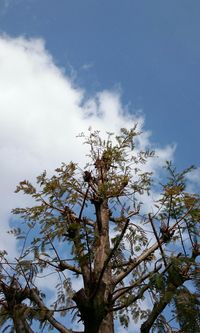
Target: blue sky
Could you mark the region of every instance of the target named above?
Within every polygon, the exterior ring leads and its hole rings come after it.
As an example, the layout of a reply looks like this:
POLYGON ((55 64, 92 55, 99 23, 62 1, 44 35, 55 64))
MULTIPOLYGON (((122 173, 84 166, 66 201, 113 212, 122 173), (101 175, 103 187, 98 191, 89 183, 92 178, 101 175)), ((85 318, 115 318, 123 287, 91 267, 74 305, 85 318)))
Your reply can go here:
MULTIPOLYGON (((199 0, 170 0, 166 1, 156 0, 98 0, 0 0, 0 154, 1 172, 0 176, 2 205, 0 213, 1 225, 1 246, 8 247, 8 237, 6 233, 10 219, 10 209, 22 205, 22 197, 13 194, 16 184, 23 178, 32 179, 44 169, 52 170, 63 161, 73 160, 83 162, 80 156, 86 151, 74 138, 77 133, 87 130, 89 125, 102 130, 107 129, 116 130, 137 120, 144 132, 139 143, 141 149, 151 147, 156 148, 161 160, 152 162, 150 169, 158 174, 161 167, 166 159, 173 158, 180 169, 195 164, 198 168, 200 164, 199 148, 200 96, 199 92, 200 82, 200 22, 199 18, 200 4, 199 0)), ((13 256, 16 252, 16 243, 9 238, 9 250, 13 256)), ((192 181, 200 184, 200 169, 190 177, 192 181)), ((24 205, 30 202, 23 197, 24 205)))
POLYGON ((185 166, 192 163, 199 164, 199 115, 200 47, 199 36, 200 26, 199 15, 200 5, 199 1, 179 0, 174 1, 146 0, 141 1, 129 0, 122 1, 116 0, 105 1, 87 0, 82 1, 78 0, 11 0, 9 1, 1 1, 0 13, 0 31, 11 36, 41 37, 45 40, 47 48, 52 55, 57 65, 62 67, 68 72, 73 69, 76 73, 77 83, 86 88, 88 93, 103 89, 109 89, 119 85, 122 90, 122 99, 125 104, 131 104, 134 108, 143 110, 146 120, 146 127, 153 132, 153 139, 157 142, 164 144, 174 142, 178 144, 176 155, 177 163, 185 166))

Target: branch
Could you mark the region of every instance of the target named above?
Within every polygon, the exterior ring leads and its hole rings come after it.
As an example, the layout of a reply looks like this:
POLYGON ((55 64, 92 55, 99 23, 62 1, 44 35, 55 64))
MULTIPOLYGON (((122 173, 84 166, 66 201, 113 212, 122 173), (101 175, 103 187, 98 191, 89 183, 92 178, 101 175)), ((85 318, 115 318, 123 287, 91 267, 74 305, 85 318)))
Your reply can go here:
POLYGON ((33 301, 38 305, 39 309, 45 312, 44 315, 45 319, 48 320, 51 325, 56 328, 59 332, 64 333, 71 333, 74 331, 69 330, 66 328, 53 317, 53 311, 49 310, 45 305, 43 302, 35 289, 32 289, 30 293, 30 299, 33 301))
MULTIPOLYGON (((119 275, 115 278, 114 283, 116 285, 121 281, 134 269, 142 262, 151 254, 156 250, 159 248, 159 244, 163 244, 164 242, 163 237, 159 238, 159 243, 158 242, 154 243, 150 248, 146 250, 136 259, 135 259, 133 263, 129 265, 129 267, 124 271, 118 274, 119 275)), ((188 215, 191 210, 192 210, 193 206, 191 206, 181 218, 174 223, 174 225, 168 230, 171 232, 175 230, 177 225, 188 215)))
POLYGON ((59 266, 58 264, 57 269, 58 269, 62 271, 66 269, 67 269, 74 272, 78 274, 81 274, 81 271, 77 268, 74 266, 68 264, 61 260, 59 255, 54 245, 49 236, 48 237, 48 238, 56 255, 58 260, 59 260, 59 266))
POLYGON ((81 220, 82 214, 84 209, 88 194, 88 192, 90 188, 90 184, 89 183, 86 191, 85 194, 81 208, 78 219, 79 223, 81 220))
POLYGON ((85 222, 87 226, 88 225, 94 228, 95 228, 95 222, 87 218, 85 218, 85 222))
POLYGON ((149 333, 152 326, 154 322, 160 314, 161 313, 162 313, 165 308, 173 298, 176 291, 177 287, 172 284, 169 284, 169 285, 165 291, 164 295, 160 299, 154 306, 147 320, 142 324, 141 329, 141 333, 149 333))
POLYGON ((139 210, 135 211, 132 211, 129 215, 125 217, 126 216, 120 216, 122 217, 115 218, 111 216, 110 219, 111 222, 119 223, 124 222, 124 220, 130 219, 131 217, 139 213, 139 210))
MULTIPOLYGON (((89 243, 89 239, 86 225, 86 219, 83 218, 82 220, 85 233, 87 247, 88 253, 89 262, 90 278, 91 280, 92 274, 92 270, 91 255, 91 251, 89 243)), ((82 215, 84 209, 88 194, 91 184, 90 186, 90 182, 89 181, 88 185, 83 201, 79 215, 78 219, 80 224, 81 221, 82 215)))
POLYGON ((61 259, 58 265, 55 265, 51 262, 50 261, 39 258, 38 259, 38 260, 50 265, 50 266, 54 267, 59 270, 62 271, 66 269, 71 271, 77 274, 82 274, 81 270, 79 268, 72 265, 70 265, 64 261, 62 260, 61 259))
POLYGON ((143 276, 139 279, 135 281, 132 285, 118 289, 119 290, 114 291, 113 296, 116 292, 116 295, 112 298, 113 302, 113 303, 120 297, 127 292, 140 284, 155 273, 156 273, 161 269, 162 265, 160 264, 159 266, 152 271, 143 276))
POLYGON ((111 269, 123 268, 121 267, 127 266, 134 262, 134 259, 130 258, 129 260, 121 263, 113 263, 111 267, 113 268, 111 269))
POLYGON ((53 249, 55 253, 58 260, 61 261, 60 257, 53 243, 48 235, 47 236, 47 237, 49 241, 50 242, 53 249))
POLYGON ((169 209, 167 221, 167 227, 169 228, 170 219, 171 215, 172 201, 172 195, 170 195, 169 209))
POLYGON ((83 222, 85 234, 87 247, 88 253, 89 264, 90 276, 90 280, 92 277, 92 264, 91 255, 91 251, 89 242, 89 238, 87 228, 86 226, 85 219, 83 219, 83 222))
POLYGON ((155 237, 159 246, 159 247, 161 254, 165 267, 167 266, 167 262, 166 261, 164 252, 162 248, 162 246, 160 242, 160 240, 154 225, 153 222, 153 220, 150 213, 149 216, 149 220, 151 224, 155 237))
MULTIPOLYGON (((174 270, 170 271, 169 272, 167 284, 168 282, 168 284, 162 296, 159 301, 155 303, 153 308, 147 320, 142 324, 141 329, 141 333, 149 333, 152 326, 155 321, 165 308, 171 301, 175 295, 176 291, 180 286, 184 284, 184 282, 190 279, 188 272, 191 265, 190 263, 189 265, 184 268, 185 269, 181 268, 178 267, 178 277, 174 274, 174 270)), ((171 266, 171 264, 168 264, 168 270, 171 266)), ((166 271, 166 267, 164 271, 162 274, 166 271)))
POLYGON ((67 269, 78 274, 82 274, 81 270, 77 267, 70 265, 64 261, 62 259, 59 264, 58 269, 60 269, 62 271, 66 269, 67 269))
MULTIPOLYGON (((132 295, 129 299, 128 302, 122 304, 111 309, 110 311, 118 311, 124 309, 122 308, 126 308, 139 299, 142 298, 144 293, 149 289, 150 285, 150 283, 149 283, 143 287, 136 296, 132 295)), ((153 274, 155 273, 160 269, 162 265, 159 265, 157 268, 155 267, 154 271, 146 275, 149 275, 149 277, 153 274)), ((163 274, 170 268, 171 264, 169 264, 161 274, 163 274)), ((147 277, 148 279, 148 276, 144 277, 143 282, 147 277)), ((140 281, 138 279, 137 283, 138 285, 140 281)), ((132 287, 131 285, 130 287, 132 287)), ((122 287, 121 289, 123 289, 122 287)), ((142 281, 142 278, 141 279, 142 281)))
POLYGON ((4 297, 1 301, 1 305, 6 311, 7 312, 0 314, 3 315, 7 315, 12 319, 13 323, 16 333, 22 333, 20 332, 29 333, 33 333, 33 332, 29 324, 27 323, 25 313, 27 307, 26 306, 23 302, 28 296, 29 295, 29 291, 27 287, 26 287, 22 289, 21 286, 14 276, 13 276, 12 280, 9 285, 5 284, 3 281, 0 281, 1 293, 3 293, 4 297))
MULTIPOLYGON (((78 257, 81 270, 80 271, 78 274, 82 274, 85 281, 86 279, 87 281, 88 272, 89 270, 87 262, 84 260, 80 260, 83 258, 84 254, 84 245, 81 241, 80 237, 79 236, 81 236, 79 230, 78 237, 77 238, 77 233, 71 240, 73 241, 75 249, 76 256, 78 257)), ((68 224, 72 223, 76 224, 79 227, 81 221, 81 217, 82 213, 85 203, 86 199, 87 191, 86 191, 81 210, 79 214, 79 218, 67 205, 63 214, 67 219, 68 220, 68 224)))
POLYGON ((178 225, 179 234, 180 236, 181 242, 185 257, 187 257, 186 249, 185 248, 182 235, 180 226, 178 225))
MULTIPOLYGON (((95 222, 92 220, 87 218, 86 221, 87 219, 86 224, 94 228, 95 226, 95 222)), ((57 224, 63 224, 63 222, 61 221, 55 221, 52 223, 56 225, 57 224)), ((63 211, 62 214, 63 216, 65 213, 65 211, 63 211)), ((77 221, 78 219, 78 217, 74 217, 76 218, 77 221)), ((82 218, 81 221, 82 223, 82 218)))
POLYGON ((59 312, 72 310, 76 308, 77 308, 76 304, 75 306, 68 307, 66 308, 56 309, 52 310, 55 312, 59 312))
POLYGON ((56 207, 48 202, 41 196, 40 197, 41 201, 45 204, 44 205, 48 207, 54 209, 52 210, 57 210, 58 212, 63 213, 63 210, 57 207, 56 207))
POLYGON ((110 308, 110 312, 117 311, 121 310, 128 307, 129 306, 133 303, 137 301, 138 299, 142 298, 145 291, 148 290, 149 286, 149 284, 148 284, 142 288, 139 293, 135 296, 132 295, 132 296, 129 300, 128 302, 121 304, 119 306, 113 307, 111 310, 110 308))
MULTIPOLYGON (((15 258, 19 265, 21 269, 22 273, 23 276, 26 282, 27 287, 30 289, 30 283, 28 282, 32 282, 30 280, 31 273, 28 280, 26 276, 26 275, 22 266, 20 262, 17 258, 15 258)), ((32 266, 31 267, 32 269, 32 266)))

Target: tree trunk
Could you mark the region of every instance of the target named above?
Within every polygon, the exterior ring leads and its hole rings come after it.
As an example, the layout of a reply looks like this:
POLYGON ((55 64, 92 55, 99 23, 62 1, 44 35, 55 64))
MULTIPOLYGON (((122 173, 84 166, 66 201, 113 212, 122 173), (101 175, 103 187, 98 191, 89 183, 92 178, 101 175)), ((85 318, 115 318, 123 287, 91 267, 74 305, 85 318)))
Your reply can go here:
POLYGON ((113 286, 112 283, 112 272, 109 260, 110 249, 109 230, 109 226, 110 214, 108 204, 108 199, 104 197, 101 192, 101 188, 107 181, 107 166, 104 160, 102 159, 96 161, 97 176, 96 180, 98 185, 99 193, 94 198, 93 203, 95 207, 96 218, 95 231, 94 257, 92 275, 85 271, 83 273, 84 289, 80 290, 74 295, 74 299, 80 312, 82 321, 84 322, 85 329, 84 333, 114 333, 113 314, 107 312, 111 304, 111 295, 113 286))
POLYGON ((104 320, 102 322, 99 329, 98 333, 114 333, 114 328, 113 315, 112 313, 108 313, 104 320))
MULTIPOLYGON (((106 200, 100 204, 100 206, 96 208, 96 213, 98 221, 96 225, 103 229, 97 231, 99 234, 98 245, 96 249, 95 258, 95 266, 94 272, 96 276, 99 276, 104 268, 105 262, 110 252, 109 229, 109 213, 108 204, 106 200)), ((105 285, 105 289, 103 297, 105 304, 108 304, 110 295, 112 291, 112 274, 109 262, 105 270, 101 282, 105 285)), ((98 333, 114 333, 113 315, 112 313, 108 313, 101 323, 98 333)))
POLYGON ((20 318, 19 317, 19 316, 14 315, 13 318, 13 322, 15 330, 16 333, 33 333, 32 329, 31 328, 27 323, 24 317, 20 318))
POLYGON ((113 318, 112 314, 108 314, 104 319, 100 325, 100 326, 96 323, 93 321, 91 321, 85 324, 85 328, 84 333, 114 333, 114 329, 113 318))
MULTIPOLYGON (((101 283, 104 284, 105 288, 103 295, 100 296, 104 298, 103 299, 105 305, 109 305, 109 301, 112 290, 112 272, 111 267, 109 262, 107 263, 107 267, 105 267, 105 264, 110 252, 109 226, 110 214, 108 205, 108 201, 109 200, 105 199, 101 202, 97 202, 95 205, 97 223, 96 224, 97 244, 95 251, 94 262, 94 273, 98 279, 101 275, 101 283), (103 269, 103 274, 101 273, 103 269)), ((98 184, 101 188, 101 185, 107 182, 107 178, 108 166, 106 160, 102 159, 97 161, 96 165, 98 177, 98 184)), ((114 333, 113 313, 107 313, 103 319, 101 323, 99 328, 98 333, 114 333)))
POLYGON ((103 283, 100 288, 100 291, 96 295, 94 299, 92 299, 86 295, 84 289, 79 290, 74 296, 74 300, 78 307, 81 315, 81 319, 85 325, 84 333, 114 333, 113 318, 113 313, 107 313, 107 304, 105 304, 104 298, 106 287, 103 283))
POLYGON ((110 297, 112 290, 112 274, 109 262, 105 267, 106 260, 110 252, 109 233, 109 211, 107 201, 102 201, 95 204, 97 220, 96 231, 97 236, 95 250, 94 262, 93 279, 85 279, 91 283, 84 285, 84 289, 79 290, 74 296, 74 300, 78 306, 81 316, 81 318, 84 323, 85 328, 84 333, 114 333, 113 314, 107 312, 109 307, 110 297))

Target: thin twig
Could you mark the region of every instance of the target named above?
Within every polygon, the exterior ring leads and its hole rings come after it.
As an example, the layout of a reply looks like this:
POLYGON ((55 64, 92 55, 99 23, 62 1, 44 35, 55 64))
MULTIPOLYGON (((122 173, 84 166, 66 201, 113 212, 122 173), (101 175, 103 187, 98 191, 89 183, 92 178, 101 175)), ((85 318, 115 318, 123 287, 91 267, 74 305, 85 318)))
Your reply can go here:
POLYGON ((167 266, 167 263, 165 257, 164 251, 163 251, 161 243, 156 230, 154 225, 153 220, 150 213, 149 214, 149 220, 151 224, 154 234, 158 243, 158 244, 161 254, 165 267, 167 266))

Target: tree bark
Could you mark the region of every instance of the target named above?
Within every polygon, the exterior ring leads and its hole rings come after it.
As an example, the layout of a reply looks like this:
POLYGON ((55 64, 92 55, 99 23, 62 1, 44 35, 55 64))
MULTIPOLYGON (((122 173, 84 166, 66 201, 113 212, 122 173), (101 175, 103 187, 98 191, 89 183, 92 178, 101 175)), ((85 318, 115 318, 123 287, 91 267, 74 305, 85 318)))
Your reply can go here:
POLYGON ((96 163, 97 174, 96 183, 99 189, 94 194, 94 198, 92 201, 94 205, 96 214, 95 233, 94 256, 92 272, 87 271, 83 271, 84 289, 80 290, 75 294, 74 298, 81 315, 81 319, 84 323, 85 329, 84 333, 114 333, 113 314, 107 312, 111 304, 111 296, 113 287, 112 280, 112 272, 109 260, 110 251, 109 228, 109 220, 110 216, 108 204, 108 200, 102 192, 103 185, 107 182, 107 166, 103 159, 98 159, 96 163))
POLYGON ((171 301, 175 294, 178 287, 184 283, 184 279, 180 279, 178 283, 175 285, 170 282, 169 283, 168 287, 166 289, 164 294, 160 299, 154 306, 147 320, 142 324, 141 329, 141 333, 149 333, 152 326, 155 321, 165 308, 171 301))
POLYGON ((114 333, 114 326, 113 315, 112 313, 108 313, 107 315, 102 322, 99 329, 98 333, 114 333))
MULTIPOLYGON (((110 296, 113 290, 112 277, 112 271, 110 263, 106 261, 110 253, 109 225, 110 215, 108 204, 108 200, 109 199, 105 198, 95 203, 96 217, 96 230, 97 238, 95 251, 94 262, 94 273, 96 277, 97 281, 97 288, 101 288, 100 293, 102 292, 101 286, 104 285, 105 289, 103 295, 102 294, 104 306, 109 306, 110 296)), ((103 158, 97 161, 96 165, 98 180, 98 187, 107 182, 107 174, 109 167, 106 162, 103 158)), ((106 314, 101 323, 99 328, 98 333, 114 333, 113 313, 112 312, 106 314)))
MULTIPOLYGON (((100 205, 96 207, 96 215, 98 220, 97 223, 97 228, 102 228, 99 230, 97 230, 98 235, 97 244, 94 262, 94 272, 97 277, 97 282, 99 277, 100 279, 98 288, 102 288, 100 286, 101 284, 105 285, 105 289, 103 297, 103 302, 108 305, 109 301, 109 298, 112 291, 112 273, 110 263, 108 263, 107 267, 104 266, 110 252, 109 229, 109 212, 107 200, 104 200, 100 205)), ((108 313, 101 323, 98 333, 114 333, 113 315, 112 313, 108 313)))
POLYGON ((33 331, 29 325, 27 323, 25 318, 23 317, 24 318, 19 317, 19 315, 18 314, 14 314, 13 317, 13 322, 15 330, 16 333, 33 333, 33 331))

